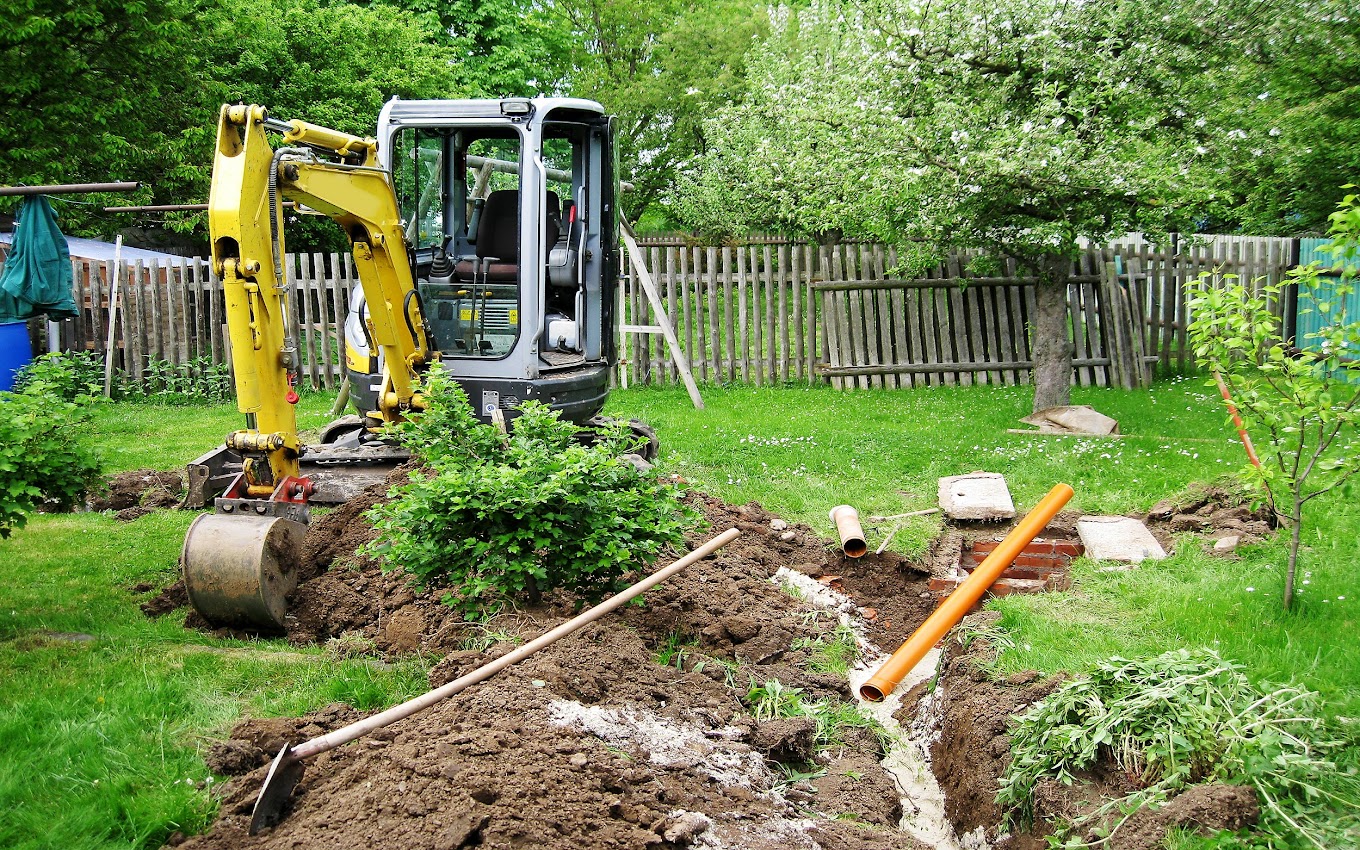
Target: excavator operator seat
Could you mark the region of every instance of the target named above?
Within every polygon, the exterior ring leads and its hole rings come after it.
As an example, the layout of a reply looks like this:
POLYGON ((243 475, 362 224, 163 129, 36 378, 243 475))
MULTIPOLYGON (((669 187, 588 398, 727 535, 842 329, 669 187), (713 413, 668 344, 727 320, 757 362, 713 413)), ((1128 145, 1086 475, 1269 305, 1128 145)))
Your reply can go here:
MULTIPOLYGON (((458 280, 482 282, 516 282, 519 270, 519 190, 505 189, 491 192, 486 199, 477 222, 476 247, 475 258, 463 258, 455 268, 458 280)), ((556 193, 548 191, 545 218, 545 247, 550 250, 558 243, 561 219, 560 201, 556 193)))

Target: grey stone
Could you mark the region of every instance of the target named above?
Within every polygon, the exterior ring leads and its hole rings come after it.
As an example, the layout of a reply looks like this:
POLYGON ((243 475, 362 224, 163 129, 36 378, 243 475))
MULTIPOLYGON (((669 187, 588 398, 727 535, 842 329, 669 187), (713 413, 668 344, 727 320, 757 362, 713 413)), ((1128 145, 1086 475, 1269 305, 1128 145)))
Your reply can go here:
POLYGON ((1165 551, 1141 521, 1129 517, 1113 516, 1084 516, 1077 521, 1078 536, 1085 548, 1085 554, 1093 559, 1132 563, 1138 563, 1147 559, 1158 560, 1166 558, 1165 551))
POLYGON ((970 474, 940 478, 938 484, 938 495, 940 507, 950 519, 976 521, 999 521, 1015 518, 1016 510, 1003 475, 996 473, 976 472, 970 474))
POLYGON ((788 523, 784 520, 776 518, 771 520, 770 525, 771 531, 780 532, 788 529, 788 523))
POLYGON ((796 533, 791 530, 785 530, 779 537, 780 540, 786 542, 793 542, 796 538, 796 533))
POLYGON ((1227 554, 1235 552, 1241 540, 1240 536, 1234 535, 1230 535, 1219 539, 1215 543, 1213 549, 1215 553, 1222 554, 1227 554))

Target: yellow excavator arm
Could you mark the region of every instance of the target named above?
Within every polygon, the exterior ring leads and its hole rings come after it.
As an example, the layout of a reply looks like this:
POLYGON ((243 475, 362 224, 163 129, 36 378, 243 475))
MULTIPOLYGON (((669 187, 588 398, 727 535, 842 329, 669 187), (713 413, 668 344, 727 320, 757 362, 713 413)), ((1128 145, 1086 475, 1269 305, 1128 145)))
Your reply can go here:
POLYGON ((418 372, 432 357, 407 255, 402 224, 389 177, 376 163, 377 142, 300 121, 274 121, 262 106, 227 105, 220 112, 209 207, 212 261, 223 285, 239 410, 248 415, 248 428, 228 436, 228 446, 245 455, 248 496, 265 499, 285 477, 297 477, 300 445, 297 435, 294 386, 299 360, 296 340, 287 335, 288 283, 284 267, 283 200, 291 200, 334 219, 348 236, 367 305, 367 331, 374 345, 384 352, 385 368, 375 417, 389 423, 425 406, 416 386, 418 372), (265 131, 281 131, 284 144, 275 150, 265 131))
POLYGON ((216 624, 283 628, 287 597, 297 582, 297 557, 306 528, 311 483, 298 475, 302 447, 297 433, 294 386, 300 361, 296 339, 288 334, 288 278, 284 267, 283 200, 290 200, 335 219, 348 236, 368 307, 367 334, 385 356, 385 369, 373 419, 391 423, 425 407, 416 387, 418 373, 433 356, 405 245, 402 224, 388 174, 377 165, 377 142, 298 121, 272 121, 262 106, 224 106, 220 113, 209 208, 212 261, 223 286, 238 404, 248 426, 227 436, 226 447, 242 456, 242 468, 211 513, 198 516, 186 535, 182 558, 185 585, 195 610, 216 624), (272 148, 266 130, 283 133, 284 145, 272 148))

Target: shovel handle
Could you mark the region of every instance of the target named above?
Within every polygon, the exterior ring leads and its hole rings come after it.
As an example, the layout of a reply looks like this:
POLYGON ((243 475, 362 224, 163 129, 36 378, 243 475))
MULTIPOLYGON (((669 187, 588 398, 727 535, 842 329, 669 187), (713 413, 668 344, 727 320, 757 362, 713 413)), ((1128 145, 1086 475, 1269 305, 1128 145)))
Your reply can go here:
POLYGON ((661 570, 510 653, 438 688, 374 715, 300 744, 290 749, 285 761, 296 762, 335 748, 421 711, 525 659, 571 633, 613 611, 697 561, 715 552, 740 536, 739 530, 733 527, 661 570))

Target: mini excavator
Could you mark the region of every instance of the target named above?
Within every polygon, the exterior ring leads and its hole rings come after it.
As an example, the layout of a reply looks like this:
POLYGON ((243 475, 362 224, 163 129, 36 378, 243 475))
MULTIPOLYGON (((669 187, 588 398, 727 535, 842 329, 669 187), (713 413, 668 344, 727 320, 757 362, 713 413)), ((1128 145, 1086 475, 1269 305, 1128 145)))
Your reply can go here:
MULTIPOLYGON (((381 427, 421 413, 420 374, 437 362, 463 386, 482 421, 511 420, 521 401, 538 400, 576 424, 598 423, 615 357, 613 301, 619 270, 617 191, 612 120, 596 102, 568 98, 414 101, 393 99, 381 110, 377 138, 362 138, 298 120, 276 120, 261 106, 227 105, 220 112, 209 208, 212 260, 223 287, 237 400, 247 426, 189 466, 191 508, 213 499, 214 510, 194 520, 183 543, 183 574, 192 606, 212 624, 276 630, 284 626, 287 596, 296 586, 300 550, 312 503, 337 503, 353 491, 337 484, 350 471, 389 469, 406 454, 381 438, 381 427), (317 445, 303 445, 296 428, 298 340, 288 335, 283 201, 336 221, 349 240, 358 277, 345 326, 345 362, 356 412, 326 426, 317 445)), ((642 458, 655 458, 656 437, 638 422, 633 425, 646 442, 642 458)))

